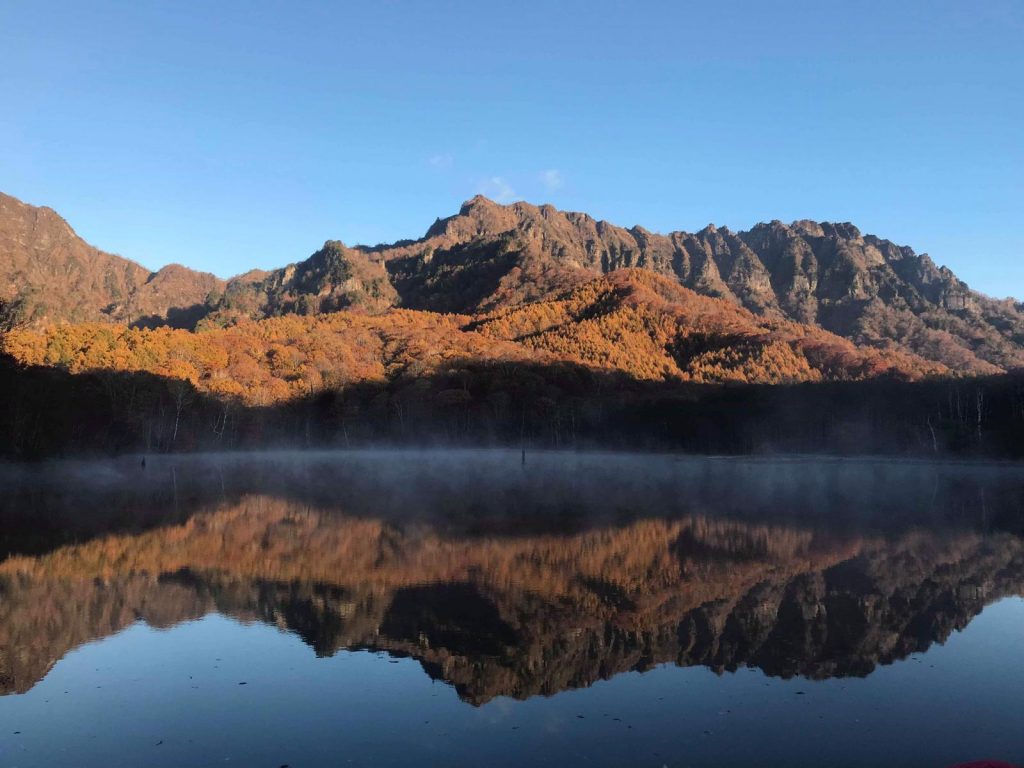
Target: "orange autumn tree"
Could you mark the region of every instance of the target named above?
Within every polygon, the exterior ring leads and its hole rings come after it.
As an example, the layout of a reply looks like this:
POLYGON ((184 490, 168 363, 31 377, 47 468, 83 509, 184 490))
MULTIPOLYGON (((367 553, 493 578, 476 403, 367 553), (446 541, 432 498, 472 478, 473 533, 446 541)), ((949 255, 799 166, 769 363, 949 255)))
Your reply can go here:
POLYGON ((637 380, 706 383, 785 383, 828 380, 854 380, 886 375, 907 379, 950 373, 942 366, 898 350, 863 348, 820 330, 781 319, 756 315, 724 300, 701 296, 653 273, 634 269, 608 274, 552 298, 475 317, 396 309, 376 316, 347 311, 315 316, 290 315, 194 332, 165 328, 147 329, 97 323, 67 324, 11 330, 4 342, 5 351, 22 364, 58 367, 70 372, 103 371, 146 372, 192 384, 202 391, 256 405, 268 405, 356 383, 384 382, 401 377, 414 379, 457 368, 465 362, 574 363, 599 371, 616 372, 637 380))

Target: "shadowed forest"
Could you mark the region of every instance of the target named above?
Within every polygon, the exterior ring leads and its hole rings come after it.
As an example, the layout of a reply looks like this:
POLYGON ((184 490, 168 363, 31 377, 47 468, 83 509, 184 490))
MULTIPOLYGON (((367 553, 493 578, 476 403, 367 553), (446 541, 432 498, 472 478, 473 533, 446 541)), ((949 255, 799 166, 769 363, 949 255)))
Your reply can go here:
POLYGON ((5 356, 0 359, 0 433, 6 435, 0 451, 8 459, 35 459, 61 455, 251 449, 271 446, 305 448, 350 448, 374 445, 442 445, 521 446, 531 449, 634 449, 728 454, 819 453, 842 455, 875 454, 1015 459, 1024 456, 1024 374, 958 380, 829 382, 788 385, 685 385, 638 381, 627 376, 564 363, 456 361, 428 376, 398 376, 387 381, 359 383, 262 406, 201 391, 189 381, 146 373, 105 370, 72 374, 58 368, 20 365, 5 356))

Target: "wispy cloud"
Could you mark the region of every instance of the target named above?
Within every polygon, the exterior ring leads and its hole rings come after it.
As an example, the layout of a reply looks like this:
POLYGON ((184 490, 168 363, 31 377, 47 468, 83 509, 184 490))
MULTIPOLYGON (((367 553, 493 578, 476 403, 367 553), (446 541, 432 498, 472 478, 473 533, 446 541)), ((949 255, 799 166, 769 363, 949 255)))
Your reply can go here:
POLYGON ((512 202, 516 197, 516 193, 506 179, 500 176, 494 176, 480 182, 477 192, 497 202, 502 203, 512 202))
POLYGON ((564 179, 561 173, 558 169, 548 169, 541 172, 540 177, 541 182, 548 193, 556 191, 562 187, 564 183, 564 179))
POLYGON ((437 170, 447 170, 452 168, 454 164, 454 157, 448 153, 438 153, 429 157, 427 162, 429 166, 437 170))

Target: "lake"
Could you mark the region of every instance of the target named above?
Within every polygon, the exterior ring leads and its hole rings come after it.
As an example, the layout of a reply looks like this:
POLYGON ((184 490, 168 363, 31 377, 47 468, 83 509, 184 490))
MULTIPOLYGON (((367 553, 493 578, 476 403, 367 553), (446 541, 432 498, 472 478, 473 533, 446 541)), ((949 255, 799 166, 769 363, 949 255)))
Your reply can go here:
POLYGON ((943 766, 988 758, 1024 763, 1024 470, 1021 466, 833 459, 744 459, 580 453, 497 451, 353 451, 141 457, 0 467, 0 766, 565 766, 943 766))

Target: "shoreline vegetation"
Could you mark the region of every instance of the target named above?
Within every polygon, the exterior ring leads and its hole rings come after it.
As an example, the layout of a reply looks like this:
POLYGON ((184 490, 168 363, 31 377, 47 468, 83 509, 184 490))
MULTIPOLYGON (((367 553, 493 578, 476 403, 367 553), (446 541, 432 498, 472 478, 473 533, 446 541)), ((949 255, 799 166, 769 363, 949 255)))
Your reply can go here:
POLYGON ((9 357, 0 357, 0 435, 0 458, 14 461, 66 456, 105 456, 129 453, 181 453, 272 448, 461 447, 651 451, 707 455, 817 455, 1019 460, 1024 457, 1024 375, 1017 373, 970 379, 933 379, 911 382, 888 379, 772 385, 707 385, 641 381, 568 363, 548 364, 456 360, 429 375, 360 382, 261 407, 202 391, 188 381, 149 373, 100 370, 73 374, 55 367, 21 365, 9 357))

